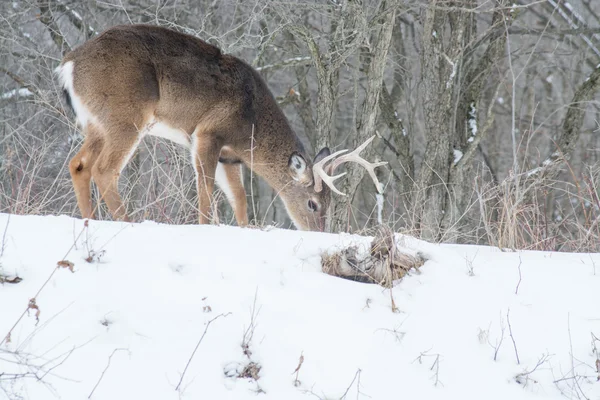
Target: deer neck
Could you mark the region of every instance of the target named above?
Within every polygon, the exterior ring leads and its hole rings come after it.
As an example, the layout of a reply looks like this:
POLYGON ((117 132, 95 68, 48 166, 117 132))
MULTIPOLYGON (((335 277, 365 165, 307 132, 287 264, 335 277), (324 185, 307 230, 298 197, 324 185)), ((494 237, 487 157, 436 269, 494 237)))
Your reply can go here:
POLYGON ((246 162, 248 166, 264 179, 279 193, 284 191, 294 183, 288 172, 288 164, 290 156, 296 151, 307 159, 304 147, 300 140, 291 128, 287 119, 273 98, 269 98, 259 102, 260 106, 256 110, 256 116, 251 140, 253 152, 246 162))

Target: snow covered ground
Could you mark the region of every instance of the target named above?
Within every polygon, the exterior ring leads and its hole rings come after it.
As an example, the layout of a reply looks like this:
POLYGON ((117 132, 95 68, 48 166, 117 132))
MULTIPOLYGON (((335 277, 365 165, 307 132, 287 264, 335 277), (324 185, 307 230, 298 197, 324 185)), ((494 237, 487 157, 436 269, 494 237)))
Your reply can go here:
POLYGON ((0 340, 10 331, 10 340, 0 344, 0 397, 31 399, 290 399, 499 399, 575 398, 600 399, 599 365, 600 335, 600 254, 568 254, 533 252, 502 252, 495 248, 430 244, 400 236, 406 247, 420 251, 429 259, 418 274, 409 275, 391 291, 374 285, 357 283, 326 275, 320 271, 320 254, 354 242, 370 243, 368 238, 279 230, 258 230, 221 226, 171 226, 152 223, 133 224, 90 221, 87 231, 82 221, 65 217, 10 216, 0 213, 0 242, 4 236, 4 249, 0 259, 0 274, 24 279, 19 283, 0 285, 0 340), (19 320, 33 297, 43 287, 36 299, 39 317, 33 307, 19 320), (74 263, 73 271, 55 266, 63 259, 74 263), (391 297, 399 310, 392 312, 391 297), (300 356, 304 358, 296 377, 300 356), (258 376, 258 380, 238 376, 258 376))

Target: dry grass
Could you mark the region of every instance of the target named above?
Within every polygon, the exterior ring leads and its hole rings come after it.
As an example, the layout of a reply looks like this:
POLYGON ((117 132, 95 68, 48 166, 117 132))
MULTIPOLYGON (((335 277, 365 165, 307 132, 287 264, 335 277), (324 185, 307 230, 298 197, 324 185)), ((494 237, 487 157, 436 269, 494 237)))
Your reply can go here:
POLYGON ((394 281, 401 279, 412 270, 417 271, 424 264, 425 260, 421 255, 414 255, 404 252, 398 248, 393 231, 389 227, 381 226, 375 230, 375 236, 371 244, 369 254, 362 254, 358 246, 354 245, 336 252, 322 254, 321 263, 323 272, 335 276, 360 282, 378 284, 388 288, 392 286, 394 281))
POLYGON ((243 369, 239 374, 238 377, 240 378, 244 378, 251 379, 255 381, 256 381, 260 378, 259 374, 261 370, 261 366, 258 364, 254 362, 249 362, 243 369))
MULTIPOLYGON (((509 190, 502 181, 496 184, 483 171, 478 170, 467 213, 447 232, 438 227, 427 227, 416 217, 418 205, 411 203, 410 199, 418 198, 420 192, 400 194, 391 182, 386 190, 383 211, 383 222, 396 231, 419 238, 424 231, 439 231, 439 237, 433 241, 491 245, 499 248, 577 252, 600 252, 600 163, 581 167, 576 173, 570 170, 556 181, 535 182, 535 189, 525 186, 521 191, 509 190)), ((49 109, 20 105, 28 111, 38 109, 32 118, 20 123, 5 124, 0 146, 0 212, 24 215, 64 214, 79 216, 66 164, 79 148, 81 139, 73 126, 67 123, 62 115, 58 119, 68 129, 69 135, 59 135, 47 125, 35 124, 49 109)), ((150 220, 173 224, 197 224, 197 198, 193 173, 187 151, 162 139, 149 138, 144 140, 128 166, 123 172, 120 183, 120 192, 134 221, 150 220)), ((256 203, 252 208, 250 217, 255 226, 261 228, 274 223, 284 228, 289 226, 285 209, 262 181, 254 182, 256 199, 249 198, 249 204, 256 203)), ((358 192, 348 220, 348 228, 372 226, 379 215, 372 188, 364 183, 358 192)), ((221 224, 235 224, 233 214, 224 196, 218 190, 215 194, 221 224)), ((112 219, 102 203, 97 212, 99 219, 112 219)), ((98 199, 97 189, 92 185, 93 199, 98 199)), ((505 181, 515 178, 508 176, 505 181)))
POLYGON ((600 252, 600 208, 598 179, 600 179, 600 167, 589 167, 586 172, 572 183, 565 181, 553 181, 533 182, 518 189, 509 183, 514 177, 509 177, 497 187, 490 187, 478 193, 481 223, 486 228, 483 243, 506 249, 516 250, 520 249, 550 251, 581 252, 600 252))
MULTIPOLYGON (((496 185, 480 177, 474 188, 469 212, 452 232, 440 232, 439 241, 489 245, 510 249, 579 252, 600 252, 600 165, 587 167, 582 173, 565 180, 537 183, 535 189, 522 191, 508 190, 503 183, 496 185)), ((63 149, 55 136, 42 141, 27 140, 22 134, 27 126, 19 126, 9 132, 11 147, 6 147, 0 172, 0 212, 23 215, 67 214, 73 216, 79 215, 66 164, 79 145, 75 140, 70 147, 63 149)), ((193 174, 186 152, 178 147, 159 139, 148 139, 143 142, 131 163, 122 173, 120 191, 134 221, 152 220, 172 224, 197 224, 197 205, 193 174)), ((395 230, 418 238, 425 229, 415 217, 414 205, 400 205, 391 187, 384 206, 385 223, 395 230)), ((365 191, 361 191, 357 202, 365 205, 353 207, 352 217, 354 226, 368 226, 374 222, 377 211, 376 206, 366 213, 360 209, 368 209, 365 191)), ((233 214, 224 196, 216 192, 220 222, 226 224, 234 224, 233 214)), ((260 228, 273 223, 263 210, 251 220, 260 228)), ((281 205, 274 204, 269 212, 281 221, 285 211, 281 205)), ((112 219, 102 203, 97 214, 100 219, 112 219)), ((93 185, 93 198, 99 197, 93 185)))

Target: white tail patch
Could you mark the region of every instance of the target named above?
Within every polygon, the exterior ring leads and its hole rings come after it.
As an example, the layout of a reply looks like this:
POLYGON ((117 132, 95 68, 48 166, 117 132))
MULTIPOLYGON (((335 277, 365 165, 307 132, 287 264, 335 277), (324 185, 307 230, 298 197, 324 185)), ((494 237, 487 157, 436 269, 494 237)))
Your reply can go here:
POLYGON ((191 148, 191 139, 189 134, 184 131, 180 129, 174 128, 162 122, 155 119, 150 121, 146 129, 147 129, 146 134, 167 139, 172 141, 187 148, 191 148))
POLYGON ((62 86, 69 94, 72 106, 76 115, 77 121, 83 129, 85 128, 90 121, 97 122, 96 119, 83 104, 80 97, 74 92, 73 73, 74 65, 73 61, 68 61, 58 67, 55 71, 59 75, 59 80, 62 86))

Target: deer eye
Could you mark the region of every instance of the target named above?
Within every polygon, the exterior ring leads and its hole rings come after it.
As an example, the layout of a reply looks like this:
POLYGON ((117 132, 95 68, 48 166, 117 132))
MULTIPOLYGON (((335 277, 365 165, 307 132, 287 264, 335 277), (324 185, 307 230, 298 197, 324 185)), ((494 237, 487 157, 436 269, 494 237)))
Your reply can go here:
POLYGON ((318 205, 315 201, 311 200, 308 200, 308 208, 312 211, 314 212, 318 211, 318 205))

